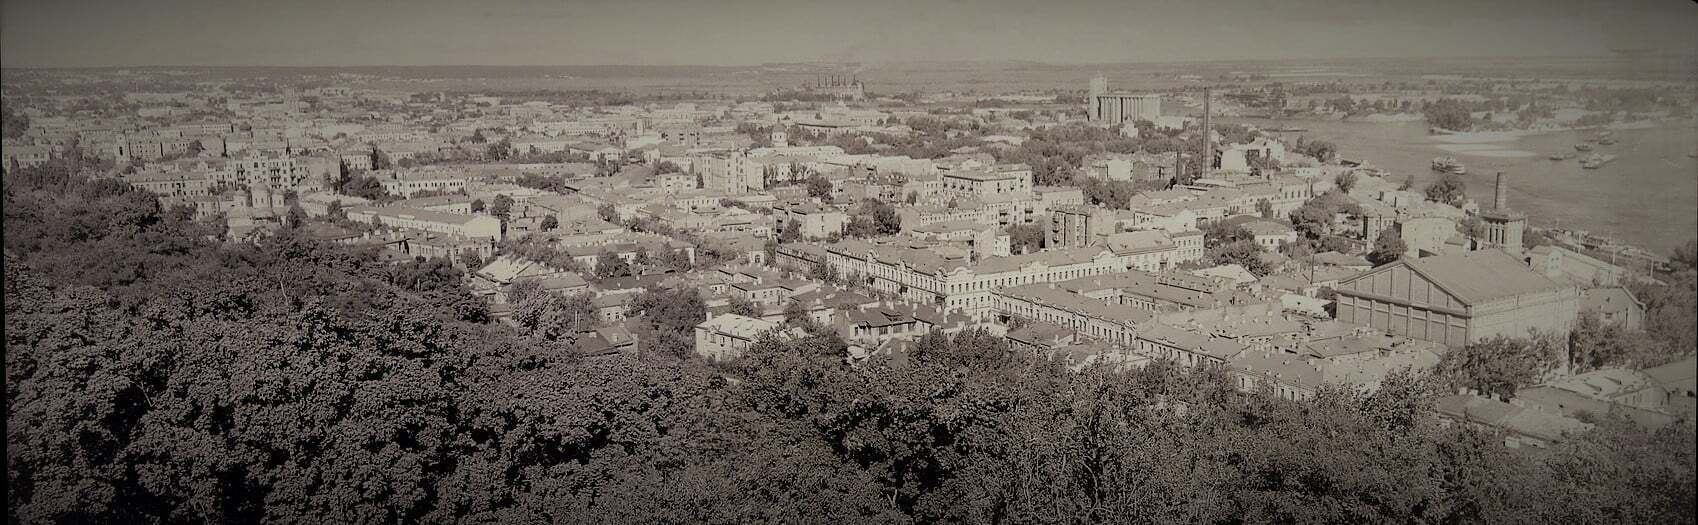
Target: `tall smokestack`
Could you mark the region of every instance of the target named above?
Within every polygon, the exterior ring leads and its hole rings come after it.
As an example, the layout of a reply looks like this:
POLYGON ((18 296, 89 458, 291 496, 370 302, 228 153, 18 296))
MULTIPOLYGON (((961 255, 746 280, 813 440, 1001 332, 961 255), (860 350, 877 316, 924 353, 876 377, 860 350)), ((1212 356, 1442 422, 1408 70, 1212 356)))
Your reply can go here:
POLYGON ((1507 204, 1508 194, 1508 180, 1504 172, 1500 171, 1496 174, 1494 201, 1494 210, 1508 210, 1507 204))
POLYGON ((1202 172, 1204 177, 1208 177, 1211 173, 1213 161, 1212 116, 1211 106, 1212 94, 1212 89, 1209 87, 1204 87, 1204 99, 1203 134, 1205 147, 1203 151, 1203 157, 1201 160, 1203 164, 1202 172))
POLYGON ((1175 151, 1175 158, 1172 175, 1168 179, 1168 188, 1172 188, 1176 184, 1184 170, 1183 154, 1182 151, 1175 151))

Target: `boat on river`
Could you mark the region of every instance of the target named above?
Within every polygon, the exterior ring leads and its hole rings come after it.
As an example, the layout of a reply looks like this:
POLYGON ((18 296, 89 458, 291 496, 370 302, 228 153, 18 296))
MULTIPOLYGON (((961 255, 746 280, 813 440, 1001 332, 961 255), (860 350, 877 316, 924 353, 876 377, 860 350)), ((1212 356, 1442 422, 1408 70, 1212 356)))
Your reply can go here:
POLYGON ((1454 158, 1446 156, 1433 159, 1431 163, 1431 168, 1435 171, 1442 173, 1465 174, 1466 170, 1465 166, 1454 158))
POLYGON ((1617 159, 1618 155, 1607 155, 1593 154, 1580 161, 1581 167, 1585 169, 1597 169, 1610 162, 1617 159))

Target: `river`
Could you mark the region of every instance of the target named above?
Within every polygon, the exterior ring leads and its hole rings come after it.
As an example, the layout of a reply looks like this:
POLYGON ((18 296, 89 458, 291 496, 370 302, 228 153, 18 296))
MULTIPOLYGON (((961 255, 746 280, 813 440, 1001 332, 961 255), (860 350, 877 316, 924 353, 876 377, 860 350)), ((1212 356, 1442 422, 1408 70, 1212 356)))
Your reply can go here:
POLYGON ((1586 230, 1666 255, 1698 234, 1698 159, 1686 156, 1698 146, 1698 123, 1616 131, 1617 144, 1610 146, 1594 145, 1596 152, 1619 155, 1616 160, 1595 170, 1581 169, 1577 160, 1553 161, 1547 157, 1554 152, 1575 153, 1572 145, 1582 142, 1588 132, 1562 131, 1525 136, 1491 144, 1500 148, 1530 152, 1533 156, 1509 157, 1466 150, 1481 146, 1454 146, 1428 135, 1425 122, 1380 123, 1296 120, 1224 119, 1258 126, 1307 128, 1303 133, 1280 133, 1285 136, 1302 135, 1336 143, 1343 158, 1363 160, 1390 173, 1389 179, 1399 181, 1414 173, 1417 190, 1439 176, 1429 168, 1432 158, 1444 155, 1453 156, 1466 166, 1467 195, 1490 208, 1493 181, 1498 170, 1510 177, 1510 207, 1528 214, 1531 225, 1586 230))

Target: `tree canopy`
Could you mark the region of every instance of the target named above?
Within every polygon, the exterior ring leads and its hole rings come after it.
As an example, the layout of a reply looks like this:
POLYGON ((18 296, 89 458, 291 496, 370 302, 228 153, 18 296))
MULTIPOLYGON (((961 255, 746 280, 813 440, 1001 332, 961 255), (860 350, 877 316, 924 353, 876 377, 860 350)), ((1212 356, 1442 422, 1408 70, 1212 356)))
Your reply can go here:
POLYGON ((1466 199, 1466 183, 1460 176, 1452 173, 1447 173, 1439 179, 1428 185, 1423 192, 1428 200, 1460 207, 1466 199))
POLYGON ((1386 264, 1402 258, 1408 251, 1406 243, 1402 240, 1401 235, 1397 228, 1384 228, 1374 242, 1373 248, 1367 256, 1368 261, 1376 266, 1386 264))
POLYGON ((640 355, 590 358, 569 341, 585 324, 584 299, 517 285, 519 329, 465 314, 472 298, 446 261, 426 259, 391 265, 369 249, 320 243, 285 229, 256 243, 221 243, 211 226, 117 181, 81 179, 62 169, 31 169, 8 177, 3 208, 9 521, 18 522, 632 523, 731 522, 1451 523, 1670 522, 1687 521, 1694 498, 1695 432, 1689 421, 1651 432, 1613 415, 1598 418, 1597 427, 1534 455, 1511 451, 1495 433, 1440 424, 1428 409, 1444 386, 1432 378, 1396 372, 1372 392, 1328 387, 1306 402, 1240 392, 1222 371, 1159 361, 1124 373, 1098 367, 1076 372, 978 329, 923 337, 908 358, 844 363, 845 342, 828 332, 791 339, 760 337, 740 359, 714 366, 691 358, 692 328, 706 318, 703 300, 694 287, 650 289, 630 302, 640 355))

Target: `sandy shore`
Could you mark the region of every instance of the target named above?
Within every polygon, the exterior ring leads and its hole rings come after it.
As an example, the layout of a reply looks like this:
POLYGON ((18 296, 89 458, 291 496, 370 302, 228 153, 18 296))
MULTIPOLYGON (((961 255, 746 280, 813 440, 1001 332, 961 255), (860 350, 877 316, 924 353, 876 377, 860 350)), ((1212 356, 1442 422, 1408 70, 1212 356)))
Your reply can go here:
POLYGON ((1525 132, 1515 131, 1495 131, 1493 132, 1458 132, 1439 134, 1432 137, 1434 141, 1455 144, 1476 144, 1513 141, 1525 135, 1525 132))
MULTIPOLYGON (((1458 132, 1443 130, 1432 136, 1433 141, 1455 144, 1473 144, 1514 141, 1524 137, 1554 133, 1598 129, 1593 127, 1559 126, 1542 126, 1533 129, 1504 131, 1466 132, 1458 132)), ((1604 125, 1601 129, 1620 130, 1651 129, 1678 122, 1674 121, 1641 120, 1629 122, 1621 122, 1604 125)))
POLYGON ((1414 113, 1380 114, 1374 114, 1352 120, 1363 122, 1385 123, 1390 122, 1410 122, 1421 121, 1425 119, 1423 115, 1414 113))
POLYGON ((1539 154, 1529 151, 1494 147, 1489 145, 1471 144, 1445 144, 1436 146, 1442 150, 1459 155, 1483 157, 1510 158, 1520 158, 1537 156, 1539 154))

